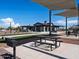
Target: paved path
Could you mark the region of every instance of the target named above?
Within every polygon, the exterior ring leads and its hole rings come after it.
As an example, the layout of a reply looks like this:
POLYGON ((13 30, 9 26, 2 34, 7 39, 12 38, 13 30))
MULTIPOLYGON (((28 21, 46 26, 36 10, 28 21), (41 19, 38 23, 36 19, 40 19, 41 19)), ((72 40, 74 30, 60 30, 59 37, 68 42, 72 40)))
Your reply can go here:
MULTIPOLYGON (((52 50, 54 51, 49 51, 42 49, 40 49, 41 47, 40 48, 36 47, 32 47, 33 43, 33 42, 29 43, 28 43, 17 47, 17 56, 21 58, 22 59, 79 59, 79 45, 71 44, 66 43, 62 43, 60 47, 56 49, 52 50)), ((6 50, 12 53, 12 48, 8 47, 10 48, 5 48, 6 50)), ((44 48, 44 47, 43 46, 43 48, 44 48)), ((46 49, 47 49, 47 48, 46 47, 46 49)))

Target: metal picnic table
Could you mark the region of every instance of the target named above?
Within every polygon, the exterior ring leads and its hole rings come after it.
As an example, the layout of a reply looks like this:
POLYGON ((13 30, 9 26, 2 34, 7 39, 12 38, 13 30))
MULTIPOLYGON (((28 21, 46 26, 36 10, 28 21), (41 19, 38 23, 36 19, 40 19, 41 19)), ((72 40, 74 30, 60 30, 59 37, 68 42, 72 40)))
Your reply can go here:
MULTIPOLYGON (((58 40, 60 38, 56 36, 49 36, 45 35, 47 36, 43 35, 41 36, 37 36, 38 40, 40 40, 39 43, 42 44, 46 44, 51 45, 51 49, 52 49, 52 45, 54 45, 56 49, 58 47, 57 44, 57 42, 59 42, 59 46, 60 46, 60 42, 63 42, 58 40), (49 41, 53 41, 55 43, 48 43, 46 42, 48 40, 49 41), (43 42, 41 41, 44 40, 46 41, 45 42, 43 42)), ((38 43, 35 39, 35 47, 37 42, 38 43)))

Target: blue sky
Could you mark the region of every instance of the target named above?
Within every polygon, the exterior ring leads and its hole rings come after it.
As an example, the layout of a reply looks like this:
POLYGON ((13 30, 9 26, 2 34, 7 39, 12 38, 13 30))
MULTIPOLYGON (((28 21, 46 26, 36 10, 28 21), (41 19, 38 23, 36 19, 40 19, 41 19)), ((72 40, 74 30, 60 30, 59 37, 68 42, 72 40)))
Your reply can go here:
MULTIPOLYGON (((9 19, 10 21, 10 18, 13 26, 15 25, 19 26, 17 25, 27 25, 31 24, 31 25, 37 22, 41 22, 48 21, 48 9, 36 3, 32 2, 32 0, 0 0, 0 26, 4 26, 5 27, 10 25, 8 23, 7 25, 3 23, 5 23, 5 20, 9 19)), ((58 22, 62 23, 61 22, 63 21, 59 21, 65 19, 64 17, 58 16, 52 16, 52 22, 56 24, 58 22)), ((77 17, 73 18, 69 18, 71 21, 70 22, 73 20, 71 19, 75 20, 73 19, 77 19, 77 17)), ((53 13, 57 13, 62 11, 53 11, 53 13)), ((77 0, 77 4, 79 1, 79 0, 77 0)))

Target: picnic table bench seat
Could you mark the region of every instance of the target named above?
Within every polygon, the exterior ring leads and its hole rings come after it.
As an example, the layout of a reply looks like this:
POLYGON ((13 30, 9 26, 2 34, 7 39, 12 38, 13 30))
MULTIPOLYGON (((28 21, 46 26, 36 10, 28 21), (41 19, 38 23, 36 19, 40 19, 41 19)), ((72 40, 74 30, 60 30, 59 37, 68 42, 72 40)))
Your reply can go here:
MULTIPOLYGON (((60 40, 57 40, 57 44, 58 42, 60 47, 61 43, 62 42, 64 41, 60 40)), ((51 40, 54 41, 56 40, 51 40)))
MULTIPOLYGON (((55 42, 55 39, 52 39, 46 38, 45 41, 48 40, 46 41, 51 41, 55 42)), ((58 39, 57 41, 56 39, 57 43, 60 43, 58 44, 60 47, 61 42, 63 42, 63 41, 58 39)))
POLYGON ((52 46, 55 46, 55 48, 59 47, 61 42, 64 42, 61 40, 57 40, 58 43, 59 41, 59 45, 57 47, 55 43, 52 43, 56 40, 52 40, 42 41, 36 40, 34 41, 35 43, 35 47, 37 47, 37 43, 49 45, 50 47, 51 52, 52 50, 52 46), (47 42, 47 41, 51 41, 52 42, 47 42))
POLYGON ((45 42, 41 42, 36 40, 35 43, 35 47, 37 47, 36 43, 37 45, 37 43, 49 45, 50 47, 51 52, 52 50, 52 46, 56 46, 55 45, 54 43, 45 42))

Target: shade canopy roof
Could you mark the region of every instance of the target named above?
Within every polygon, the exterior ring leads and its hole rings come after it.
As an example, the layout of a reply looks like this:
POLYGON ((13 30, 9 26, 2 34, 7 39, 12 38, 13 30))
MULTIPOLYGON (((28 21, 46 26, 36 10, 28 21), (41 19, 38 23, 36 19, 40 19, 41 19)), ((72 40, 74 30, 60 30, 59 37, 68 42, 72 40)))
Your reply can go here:
POLYGON ((76 8, 75 1, 76 0, 33 0, 33 1, 42 5, 48 8, 49 9, 54 10, 67 9, 72 8, 72 9, 76 8))
POLYGON ((55 15, 67 17, 77 17, 78 15, 78 10, 76 9, 69 9, 61 13, 57 14, 55 14, 55 15))

